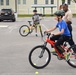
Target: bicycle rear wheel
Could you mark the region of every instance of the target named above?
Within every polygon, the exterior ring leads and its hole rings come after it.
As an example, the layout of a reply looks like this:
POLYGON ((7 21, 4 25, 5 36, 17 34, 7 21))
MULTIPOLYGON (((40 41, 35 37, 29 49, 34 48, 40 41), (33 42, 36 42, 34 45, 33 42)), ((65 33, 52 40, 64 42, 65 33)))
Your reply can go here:
POLYGON ((24 37, 28 35, 30 31, 30 28, 26 25, 22 25, 19 30, 20 35, 24 37))
POLYGON ((51 59, 51 55, 50 52, 47 47, 45 47, 42 45, 38 46, 37 46, 32 49, 29 55, 29 61, 32 66, 37 69, 41 69, 47 66, 49 63, 51 59))
POLYGON ((76 68, 76 54, 73 50, 75 47, 76 49, 76 45, 74 45, 68 49, 72 52, 70 56, 68 61, 67 62, 69 65, 75 68, 76 68))

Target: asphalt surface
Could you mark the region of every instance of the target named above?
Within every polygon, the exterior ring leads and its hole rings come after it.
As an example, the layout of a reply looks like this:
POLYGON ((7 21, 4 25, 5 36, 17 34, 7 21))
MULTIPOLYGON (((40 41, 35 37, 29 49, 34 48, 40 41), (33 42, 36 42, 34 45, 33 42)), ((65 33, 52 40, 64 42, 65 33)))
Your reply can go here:
MULTIPOLYGON (((27 21, 32 19, 30 18, 18 18, 16 22, 9 22, 11 21, 7 22, 9 21, 0 22, 0 75, 36 75, 35 72, 38 72, 38 75, 76 75, 76 68, 74 68, 68 65, 66 61, 62 60, 61 61, 57 59, 57 57, 52 55, 51 61, 50 62, 48 66, 43 69, 36 69, 32 67, 29 63, 28 58, 29 53, 33 47, 37 46, 35 45, 40 45, 44 43, 41 39, 39 31, 38 33, 38 37, 35 36, 35 32, 34 32, 26 37, 22 37, 19 33, 19 29, 21 25, 29 24, 28 23, 27 21)), ((55 18, 50 17, 49 18, 45 18, 41 21, 41 25, 42 25, 43 32, 47 29, 51 28, 52 27, 57 23, 54 19, 55 18)), ((73 18, 73 25, 72 23, 73 29, 73 38, 75 42, 76 40, 76 18, 73 18)), ((51 51, 53 49, 51 48, 50 48, 49 44, 48 46, 51 51)), ((57 32, 57 31, 58 30, 54 31, 57 32)))

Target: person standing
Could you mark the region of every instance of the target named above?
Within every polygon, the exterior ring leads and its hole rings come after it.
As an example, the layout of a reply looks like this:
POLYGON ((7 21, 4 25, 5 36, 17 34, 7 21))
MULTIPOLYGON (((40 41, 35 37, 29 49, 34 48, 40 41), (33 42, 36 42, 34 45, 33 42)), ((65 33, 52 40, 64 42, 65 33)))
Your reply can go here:
MULTIPOLYGON (((72 31, 72 24, 71 26, 72 22, 72 13, 70 9, 68 8, 68 4, 63 4, 63 9, 65 12, 65 17, 64 15, 63 20, 67 21, 66 22, 71 35, 71 37, 69 41, 68 42, 70 46, 74 45, 75 44, 73 40, 72 31)), ((75 53, 76 53, 76 50, 74 49, 73 49, 75 53)))
POLYGON ((33 14, 34 13, 32 17, 33 23, 34 28, 35 27, 36 36, 38 36, 37 33, 37 25, 40 24, 39 15, 37 14, 37 10, 33 10, 33 14))

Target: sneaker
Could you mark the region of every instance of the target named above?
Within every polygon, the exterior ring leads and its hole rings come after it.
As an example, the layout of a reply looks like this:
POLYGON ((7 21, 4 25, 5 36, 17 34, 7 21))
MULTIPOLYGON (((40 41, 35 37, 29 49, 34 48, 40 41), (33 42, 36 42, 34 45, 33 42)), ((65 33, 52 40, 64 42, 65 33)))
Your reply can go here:
POLYGON ((76 60, 76 54, 74 55, 75 57, 76 60))
POLYGON ((38 35, 36 33, 36 37, 38 37, 38 35))
POLYGON ((57 54, 55 50, 52 50, 51 52, 52 54, 57 56, 57 54))
POLYGON ((52 50, 51 53, 56 53, 56 51, 54 50, 52 50))
POLYGON ((70 56, 70 53, 68 53, 64 55, 66 60, 68 61, 70 56))
POLYGON ((29 34, 30 32, 30 35, 33 31, 34 30, 30 30, 29 34))
POLYGON ((72 53, 72 55, 74 55, 75 60, 76 58, 76 53, 72 53))

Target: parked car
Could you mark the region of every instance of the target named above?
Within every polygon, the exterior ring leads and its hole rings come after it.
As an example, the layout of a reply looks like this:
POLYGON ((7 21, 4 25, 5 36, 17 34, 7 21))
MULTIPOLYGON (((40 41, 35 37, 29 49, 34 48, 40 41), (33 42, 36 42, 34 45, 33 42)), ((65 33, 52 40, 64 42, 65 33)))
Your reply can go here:
POLYGON ((14 23, 16 20, 15 15, 13 10, 11 9, 1 9, 0 14, 0 22, 4 20, 12 20, 14 23))

